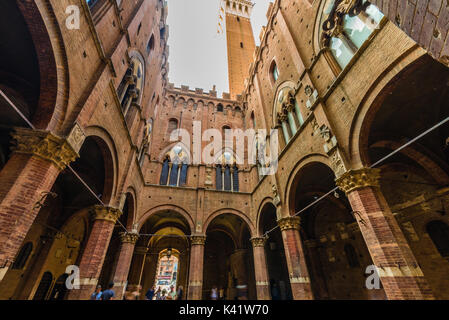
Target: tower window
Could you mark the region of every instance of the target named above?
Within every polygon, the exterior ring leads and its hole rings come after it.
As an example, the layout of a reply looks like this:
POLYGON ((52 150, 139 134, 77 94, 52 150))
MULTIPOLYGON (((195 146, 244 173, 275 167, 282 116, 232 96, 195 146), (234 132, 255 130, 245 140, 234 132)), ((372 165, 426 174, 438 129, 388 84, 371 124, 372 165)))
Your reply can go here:
POLYGON ((240 42, 240 47, 243 48, 243 42, 240 42))
POLYGON ((275 82, 276 82, 279 77, 279 71, 278 69, 275 61, 273 61, 271 65, 270 70, 271 77, 274 83, 275 82))
POLYGON ((152 34, 148 42, 147 47, 147 54, 150 54, 154 49, 154 37, 152 34))
POLYGON ((237 16, 237 21, 240 22, 240 18, 238 17, 237 16))

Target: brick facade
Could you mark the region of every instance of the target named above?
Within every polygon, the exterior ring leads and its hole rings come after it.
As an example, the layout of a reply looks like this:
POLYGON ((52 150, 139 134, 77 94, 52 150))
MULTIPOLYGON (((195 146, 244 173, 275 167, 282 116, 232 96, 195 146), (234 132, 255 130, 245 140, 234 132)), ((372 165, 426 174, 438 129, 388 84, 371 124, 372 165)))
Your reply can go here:
MULTIPOLYGON (((268 23, 260 33, 260 46, 254 46, 248 13, 236 13, 245 0, 231 1, 226 19, 230 81, 230 92, 217 97, 218 92, 169 83, 167 2, 157 0, 121 1, 98 0, 91 9, 84 0, 80 2, 80 29, 66 29, 66 8, 74 1, 66 0, 33 1, 9 6, 6 15, 20 14, 21 22, 10 26, 29 36, 23 44, 34 48, 40 76, 32 79, 39 90, 37 106, 25 104, 33 96, 19 85, 27 81, 18 67, 13 78, 9 66, 2 62, 0 88, 10 96, 10 101, 32 118, 33 130, 17 120, 14 111, 1 116, 14 125, 0 130, 0 299, 88 299, 96 286, 114 280, 117 297, 121 298, 126 284, 142 286, 141 297, 153 284, 161 250, 170 248, 179 252, 178 285, 182 285, 187 299, 208 299, 213 284, 224 290, 226 298, 363 299, 448 299, 449 271, 447 246, 449 159, 446 148, 449 134, 444 126, 385 160, 386 155, 448 116, 445 88, 449 74, 446 65, 447 8, 442 1, 372 1, 384 15, 355 1, 345 1, 330 11, 329 1, 277 0, 267 10, 268 23), (223 186, 225 170, 224 149, 215 163, 189 160, 176 176, 174 163, 164 164, 177 141, 170 141, 171 129, 184 129, 190 135, 189 147, 194 145, 193 129, 204 134, 209 129, 268 129, 268 139, 276 139, 269 129, 278 129, 279 151, 277 170, 273 175, 259 175, 261 167, 247 162, 229 167, 233 183, 228 191, 223 186), (379 169, 377 183, 354 187, 350 173, 367 171, 372 165, 379 169), (80 290, 64 290, 65 268, 72 265, 80 266, 80 290), (352 11, 367 27, 363 40, 354 36, 345 19, 352 11), (366 268, 374 264, 380 276, 381 289, 366 288, 366 268), (117 247, 119 231, 139 236, 137 242, 125 241, 117 247), (9 152, 11 134, 18 147, 9 152), (339 50, 351 53, 343 62, 339 50), (98 218, 88 219, 92 209, 98 218), (105 257, 114 264, 104 266, 105 257)), ((28 60, 28 55, 17 55, 11 65, 28 60)), ((1 98, 1 109, 12 110, 9 102, 1 98)), ((204 149, 210 142, 202 140, 198 144, 204 149)))

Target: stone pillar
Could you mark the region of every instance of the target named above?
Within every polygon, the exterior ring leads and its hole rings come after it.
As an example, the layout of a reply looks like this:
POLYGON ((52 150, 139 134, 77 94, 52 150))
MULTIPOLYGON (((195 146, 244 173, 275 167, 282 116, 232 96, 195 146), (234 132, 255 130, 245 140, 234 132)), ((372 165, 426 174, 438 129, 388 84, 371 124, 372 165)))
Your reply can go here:
POLYGON ((282 235, 289 275, 289 279, 292 291, 293 299, 298 300, 309 300, 313 299, 313 296, 311 288, 310 279, 307 267, 303 248, 299 232, 300 218, 296 216, 297 217, 286 217, 278 220, 278 224, 280 227, 282 235))
POLYGON ((269 300, 271 299, 269 279, 265 251, 265 245, 267 238, 263 237, 250 238, 253 248, 254 261, 255 275, 256 284, 257 298, 259 300, 269 300))
POLYGON ((380 175, 380 169, 363 168, 359 170, 350 170, 336 180, 337 186, 346 193, 363 236, 382 283, 388 299, 434 299, 432 292, 407 242, 380 189, 379 181, 380 175))
POLYGON ((17 128, 13 134, 16 145, 10 158, 0 173, 0 281, 2 280, 18 252, 25 237, 29 230, 60 172, 78 156, 71 146, 67 141, 48 132, 21 128, 17 128))
POLYGON ((133 255, 135 245, 137 241, 139 236, 137 233, 127 232, 122 232, 120 235, 121 242, 121 246, 117 263, 114 274, 113 281, 117 299, 120 300, 123 298, 123 294, 127 281, 129 271, 133 255))
POLYGON ((206 239, 206 235, 195 235, 191 237, 191 251, 189 273, 188 298, 188 300, 202 300, 203 269, 204 255, 204 248, 206 239))
POLYGON ((121 211, 114 208, 97 205, 91 209, 92 218, 94 219, 90 234, 80 262, 79 269, 80 270, 79 289, 73 289, 69 291, 68 298, 70 300, 88 300, 95 289, 101 272, 104 260, 106 254, 116 221, 121 216, 121 211))

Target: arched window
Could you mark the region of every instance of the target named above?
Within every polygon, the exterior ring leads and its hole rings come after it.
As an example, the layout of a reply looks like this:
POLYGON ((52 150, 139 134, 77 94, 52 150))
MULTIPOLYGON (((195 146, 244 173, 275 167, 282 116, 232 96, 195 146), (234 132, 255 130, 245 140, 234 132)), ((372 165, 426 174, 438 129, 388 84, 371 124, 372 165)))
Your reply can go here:
POLYGON ((179 146, 175 146, 166 157, 163 163, 162 172, 160 180, 160 185, 179 186, 184 186, 187 182, 187 178, 188 166, 186 156, 181 147, 179 146))
POLYGON ((341 1, 327 0, 324 7, 321 20, 321 41, 324 46, 329 48, 341 69, 343 69, 348 65, 352 58, 378 26, 384 16, 377 7, 366 0, 343 3, 341 1))
POLYGON ((53 280, 53 274, 47 271, 43 275, 40 282, 35 294, 33 298, 33 300, 44 300, 46 299, 53 280))
POLYGON ((24 244, 16 257, 12 266, 12 269, 23 269, 33 249, 33 245, 32 242, 26 242, 28 243, 24 244))
POLYGON ((277 124, 281 126, 284 139, 285 143, 288 144, 290 140, 297 132, 299 127, 303 125, 304 121, 302 117, 298 102, 295 97, 295 90, 287 86, 279 90, 277 97, 275 101, 275 110, 276 120, 277 124))
POLYGON ((273 83, 277 81, 279 77, 279 73, 278 68, 275 61, 273 60, 271 65, 270 68, 270 78, 271 78, 273 83))
POLYGON ((218 104, 217 107, 217 112, 223 112, 223 105, 222 104, 218 104))
POLYGON ((162 171, 160 179, 160 185, 167 185, 168 176, 169 168, 169 159, 170 158, 166 157, 163 162, 162 171))
POLYGON ((155 44, 154 37, 152 34, 147 44, 147 49, 146 47, 147 53, 149 55, 153 52, 155 44))
POLYGON ((168 125, 167 134, 170 136, 172 132, 178 128, 178 120, 176 119, 170 119, 168 125))
POLYGON ((140 104, 141 97, 143 90, 144 81, 144 77, 145 71, 141 59, 135 56, 136 57, 132 57, 130 66, 127 70, 117 90, 118 95, 124 117, 129 128, 130 129, 138 110, 138 104, 140 104))
POLYGON ((256 124, 254 112, 253 110, 251 113, 250 119, 251 121, 251 128, 255 129, 256 128, 256 124))
POLYGON ((360 265, 357 254, 354 247, 350 244, 346 244, 344 247, 345 254, 347 259, 348 265, 352 268, 360 267, 360 265))
POLYGON ((230 152, 225 151, 221 158, 221 163, 217 164, 216 169, 216 190, 239 192, 239 183, 238 168, 235 162, 234 158, 230 152))
POLYGON ((428 223, 426 227, 427 232, 432 240, 435 246, 443 258, 449 258, 449 226, 445 223, 441 221, 436 220, 428 223))

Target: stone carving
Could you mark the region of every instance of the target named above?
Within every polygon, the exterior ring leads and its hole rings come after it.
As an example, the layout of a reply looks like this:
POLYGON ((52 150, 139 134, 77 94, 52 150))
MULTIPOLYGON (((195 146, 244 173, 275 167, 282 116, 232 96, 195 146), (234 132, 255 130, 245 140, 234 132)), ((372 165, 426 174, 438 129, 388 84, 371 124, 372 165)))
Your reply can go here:
POLYGON ((44 159, 52 162, 62 171, 68 164, 76 159, 78 155, 69 143, 64 139, 54 135, 49 132, 37 130, 33 130, 22 128, 16 128, 14 133, 12 134, 13 138, 16 142, 16 146, 12 150, 17 153, 32 154, 44 159))
POLYGON ((210 168, 206 168, 206 174, 205 185, 211 186, 213 184, 212 179, 212 169, 210 168))
POLYGON ((298 230, 300 226, 300 217, 298 216, 290 216, 292 217, 288 217, 282 218, 277 221, 281 231, 287 230, 294 229, 298 230))
POLYGON ((358 170, 351 170, 342 175, 341 177, 336 180, 336 183, 339 188, 346 193, 349 193, 355 190, 366 187, 379 187, 380 169, 367 168, 363 168, 358 170))
POLYGON ((363 2, 363 0, 335 0, 333 5, 327 18, 324 22, 322 26, 323 32, 322 30, 321 41, 323 46, 328 47, 330 43, 330 39, 335 36, 341 33, 342 29, 342 25, 343 19, 346 14, 349 14, 351 17, 356 16, 367 9, 366 8, 370 5, 370 1, 363 2))
POLYGON ((264 247, 266 243, 267 239, 266 237, 254 237, 256 238, 251 238, 250 240, 254 248, 255 247, 264 247))
POLYGON ((207 236, 201 235, 195 235, 191 236, 191 244, 194 245, 205 245, 206 237, 207 236))
POLYGON ((79 151, 86 137, 81 127, 80 127, 76 122, 67 138, 68 143, 69 143, 76 152, 80 152, 79 151))
POLYGON ((128 243, 135 244, 137 241, 139 237, 139 235, 138 233, 130 232, 122 232, 121 231, 120 236, 121 243, 128 243))
POLYGON ((100 205, 96 205, 91 208, 91 212, 93 220, 105 220, 111 222, 115 224, 119 217, 121 216, 122 212, 118 209, 110 207, 105 207, 100 205))
POLYGON ((330 155, 331 165, 331 167, 337 179, 343 175, 347 170, 344 162, 338 148, 335 148, 334 152, 330 155))

